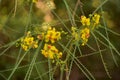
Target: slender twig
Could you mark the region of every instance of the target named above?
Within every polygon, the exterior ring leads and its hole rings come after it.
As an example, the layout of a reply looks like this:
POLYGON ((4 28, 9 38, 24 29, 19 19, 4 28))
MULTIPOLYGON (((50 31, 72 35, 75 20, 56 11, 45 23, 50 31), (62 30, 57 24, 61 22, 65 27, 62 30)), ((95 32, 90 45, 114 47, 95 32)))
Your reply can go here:
POLYGON ((79 3, 78 1, 80 0, 78 0, 76 3, 72 16, 73 20, 73 24, 75 25, 75 22, 74 17, 76 13, 79 3))
POLYGON ((18 0, 15 0, 15 7, 13 17, 15 17, 17 9, 17 6, 18 0))
POLYGON ((104 4, 108 1, 110 0, 104 0, 106 1, 102 1, 104 2, 100 4, 101 5, 97 7, 97 9, 91 14, 94 15, 104 4))
POLYGON ((79 3, 82 15, 84 15, 84 12, 82 6, 83 8, 83 3, 80 1, 82 0, 78 0, 78 4, 79 3))

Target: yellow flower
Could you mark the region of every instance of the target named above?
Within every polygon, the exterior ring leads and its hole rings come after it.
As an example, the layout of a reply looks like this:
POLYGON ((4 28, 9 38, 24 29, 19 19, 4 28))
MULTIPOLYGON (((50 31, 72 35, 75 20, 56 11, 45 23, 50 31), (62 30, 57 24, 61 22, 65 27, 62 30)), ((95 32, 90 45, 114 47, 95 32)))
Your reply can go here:
POLYGON ((79 36, 77 30, 77 28, 76 27, 72 27, 71 29, 72 33, 73 38, 74 36, 75 41, 78 41, 79 40, 79 36))
POLYGON ((58 58, 58 59, 62 57, 62 53, 58 51, 58 49, 56 47, 49 44, 45 44, 43 50, 41 50, 43 55, 47 58, 53 59, 58 58))
POLYGON ((28 46, 21 44, 21 46, 26 52, 28 50, 28 46))
POLYGON ((35 41, 33 43, 33 48, 38 48, 38 43, 39 42, 35 41))
POLYGON ((81 22, 83 26, 90 26, 90 18, 86 18, 86 16, 81 16, 81 22))
POLYGON ((93 29, 94 29, 95 26, 99 24, 100 20, 100 15, 98 14, 94 14, 92 18, 93 24, 92 30, 93 29))
POLYGON ((53 43, 58 40, 61 39, 61 32, 55 30, 55 28, 50 28, 52 27, 48 28, 48 30, 45 36, 45 42, 47 42, 51 41, 51 43, 53 43))
POLYGON ((37 48, 38 46, 38 42, 33 39, 35 38, 31 36, 31 32, 29 30, 26 37, 21 39, 21 47, 26 51, 30 48, 37 48))
POLYGON ((75 39, 73 40, 77 41, 81 41, 82 42, 82 46, 84 46, 88 41, 88 39, 90 35, 90 29, 87 27, 79 31, 76 29, 78 28, 72 27, 71 31, 72 29, 72 35, 75 39))
POLYGON ((88 28, 83 28, 85 29, 81 30, 81 34, 82 44, 83 47, 88 41, 88 39, 90 35, 90 29, 88 28))
POLYGON ((61 58, 62 56, 62 52, 59 52, 59 55, 57 55, 57 58, 61 58))
POLYGON ((99 14, 94 14, 94 17, 93 15, 92 19, 96 25, 99 24, 100 16, 99 14))
POLYGON ((23 40, 26 45, 32 45, 34 41, 34 38, 32 37, 25 37, 24 40, 23 40))

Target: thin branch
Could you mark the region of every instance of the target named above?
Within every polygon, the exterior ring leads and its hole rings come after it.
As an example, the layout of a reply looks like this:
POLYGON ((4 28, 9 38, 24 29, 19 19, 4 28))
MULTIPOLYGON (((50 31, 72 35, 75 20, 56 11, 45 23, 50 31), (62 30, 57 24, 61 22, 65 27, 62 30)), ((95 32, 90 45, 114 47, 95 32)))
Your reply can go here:
POLYGON ((13 17, 15 17, 17 8, 17 4, 18 0, 15 0, 15 7, 13 17))

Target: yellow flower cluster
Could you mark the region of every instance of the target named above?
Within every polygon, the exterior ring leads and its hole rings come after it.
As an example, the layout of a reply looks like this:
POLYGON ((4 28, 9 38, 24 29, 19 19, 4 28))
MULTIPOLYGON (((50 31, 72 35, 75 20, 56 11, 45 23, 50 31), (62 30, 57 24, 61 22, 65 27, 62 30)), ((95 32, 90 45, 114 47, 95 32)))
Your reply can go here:
POLYGON ((57 58, 58 59, 62 57, 62 52, 59 52, 57 48, 56 47, 49 44, 45 44, 43 49, 42 52, 43 55, 48 58, 53 59, 57 58))
POLYGON ((99 24, 100 19, 100 15, 98 14, 94 14, 92 18, 93 23, 93 27, 94 27, 99 24))
POLYGON ((71 29, 72 33, 72 35, 75 41, 79 41, 79 36, 77 30, 77 28, 76 27, 72 27, 71 29))
POLYGON ((78 30, 76 27, 73 27, 71 28, 72 32, 72 36, 73 36, 75 41, 81 41, 82 42, 82 46, 84 46, 88 41, 88 39, 90 35, 90 29, 88 28, 87 27, 79 31, 78 30))
MULTIPOLYGON (((81 21, 82 25, 86 28, 83 28, 80 32, 80 38, 82 41, 82 46, 84 46, 88 41, 88 39, 90 35, 90 29, 92 29, 92 31, 95 27, 96 26, 99 24, 100 20, 100 15, 96 13, 90 18, 86 18, 86 16, 81 16, 81 21)), ((76 32, 73 32, 74 36, 76 36, 77 37, 75 33, 76 32)))
POLYGON ((61 39, 61 32, 55 30, 57 29, 50 27, 48 27, 47 31, 43 33, 40 34, 42 35, 38 35, 37 38, 41 40, 41 39, 45 41, 44 47, 41 51, 41 52, 46 58, 53 59, 58 59, 62 57, 62 52, 59 52, 57 48, 54 46, 52 44, 61 39), (48 44, 49 43, 51 44, 48 44))
POLYGON ((45 36, 45 42, 47 42, 51 41, 51 43, 53 43, 58 40, 61 39, 61 32, 55 30, 55 28, 53 28, 49 27, 45 36))
POLYGON ((26 51, 30 48, 37 48, 38 46, 38 42, 33 39, 35 38, 30 35, 30 31, 28 32, 26 37, 21 39, 21 47, 26 51))
POLYGON ((81 22, 83 26, 90 26, 90 18, 86 18, 86 16, 81 16, 81 22))
POLYGON ((90 35, 90 29, 89 28, 85 28, 81 30, 81 34, 82 44, 83 47, 88 41, 88 39, 90 35))
POLYGON ((92 16, 92 19, 88 18, 85 17, 87 16, 81 16, 81 22, 83 26, 90 26, 91 25, 94 30, 94 27, 99 24, 100 19, 100 15, 96 13, 92 16))
POLYGON ((100 16, 99 14, 94 14, 94 17, 93 15, 92 20, 96 23, 94 24, 99 24, 100 16))

